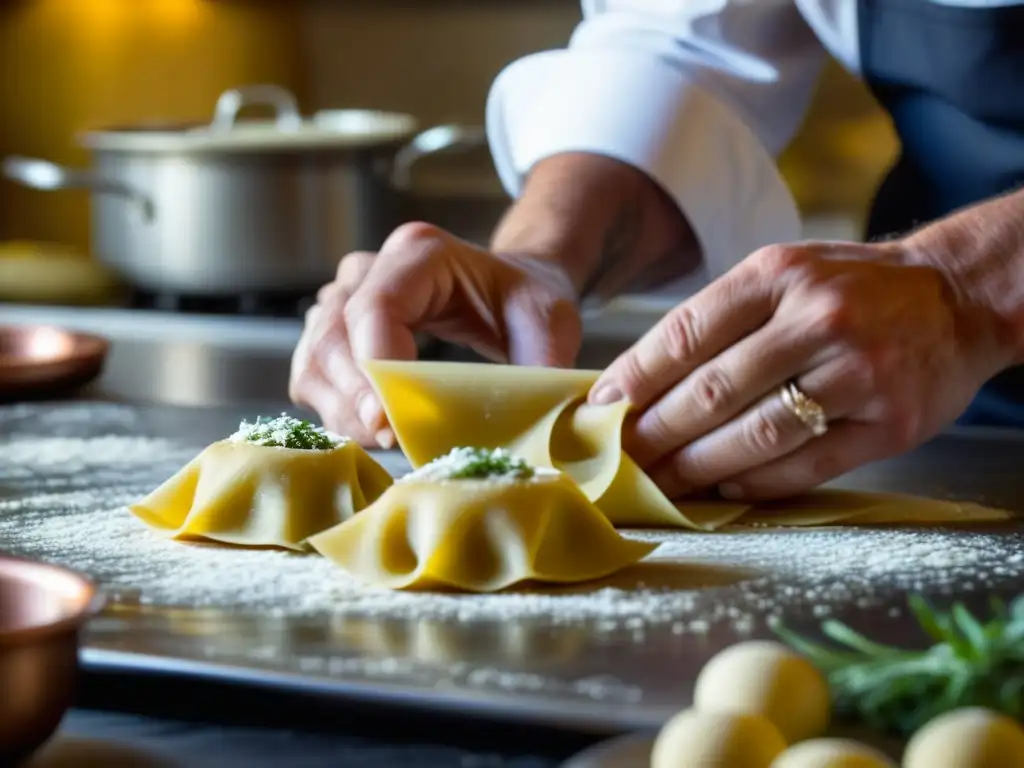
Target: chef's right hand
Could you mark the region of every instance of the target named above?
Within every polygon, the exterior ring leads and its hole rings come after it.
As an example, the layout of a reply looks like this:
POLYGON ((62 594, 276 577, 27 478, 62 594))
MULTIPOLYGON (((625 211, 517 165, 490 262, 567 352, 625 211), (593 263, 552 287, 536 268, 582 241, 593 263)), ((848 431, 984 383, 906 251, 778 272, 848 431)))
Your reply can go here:
POLYGON ((319 290, 317 303, 307 312, 303 333, 292 360, 289 395, 297 405, 309 407, 319 415, 325 427, 365 444, 391 448, 395 441, 378 398, 360 368, 359 361, 369 359, 415 360, 418 351, 414 333, 421 332, 472 348, 493 361, 524 365, 572 367, 580 346, 581 330, 574 287, 566 272, 553 262, 491 253, 426 223, 408 223, 396 229, 377 253, 355 252, 342 259, 335 280, 319 290))

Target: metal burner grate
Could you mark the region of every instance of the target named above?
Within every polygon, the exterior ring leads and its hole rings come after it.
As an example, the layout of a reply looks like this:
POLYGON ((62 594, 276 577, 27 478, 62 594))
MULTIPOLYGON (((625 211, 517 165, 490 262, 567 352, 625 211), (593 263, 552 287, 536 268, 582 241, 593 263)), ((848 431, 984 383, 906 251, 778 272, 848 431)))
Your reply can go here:
POLYGON ((194 295, 170 293, 149 293, 140 291, 133 295, 129 303, 130 308, 168 312, 211 315, 281 318, 301 318, 309 307, 315 303, 315 296, 292 292, 247 292, 229 295, 194 295))

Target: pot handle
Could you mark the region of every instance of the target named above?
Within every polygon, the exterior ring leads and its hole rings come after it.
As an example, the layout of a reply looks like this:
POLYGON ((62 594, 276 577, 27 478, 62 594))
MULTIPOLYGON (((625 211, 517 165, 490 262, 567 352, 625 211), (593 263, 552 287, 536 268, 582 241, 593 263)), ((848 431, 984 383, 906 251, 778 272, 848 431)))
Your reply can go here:
POLYGON ((153 219, 154 205, 145 195, 125 183, 107 178, 92 170, 72 169, 46 160, 16 156, 9 156, 3 159, 2 170, 4 177, 33 189, 47 191, 78 189, 88 190, 94 193, 112 194, 129 198, 139 206, 145 220, 153 219))
POLYGON ((481 126, 466 126, 455 124, 437 125, 425 130, 412 139, 396 153, 391 178, 391 182, 394 187, 401 190, 407 190, 411 184, 411 172, 414 165, 422 158, 442 152, 454 150, 467 150, 487 146, 486 130, 481 126))
POLYGON ((271 84, 247 86, 226 91, 218 98, 213 119, 209 126, 212 131, 229 131, 234 128, 240 111, 246 107, 258 105, 273 107, 275 114, 275 122, 278 129, 284 131, 294 131, 301 128, 303 121, 296 98, 290 91, 283 87, 271 84))

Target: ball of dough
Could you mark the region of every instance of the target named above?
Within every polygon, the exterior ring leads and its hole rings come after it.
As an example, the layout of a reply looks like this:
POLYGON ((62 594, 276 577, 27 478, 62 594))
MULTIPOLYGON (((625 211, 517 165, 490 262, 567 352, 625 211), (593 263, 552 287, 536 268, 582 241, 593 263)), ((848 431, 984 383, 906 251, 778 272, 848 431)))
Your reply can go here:
POLYGON ((742 712, 759 715, 772 722, 789 744, 821 735, 828 726, 831 704, 828 685, 822 673, 806 659, 784 645, 768 641, 750 641, 733 645, 713 657, 703 668, 696 681, 694 695, 694 708, 711 712, 742 712))
POLYGON ((936 717, 915 733, 909 742, 903 758, 904 768, 1024 768, 1024 729, 1014 719, 983 708, 963 708, 936 717))
POLYGON ((897 764, 879 751, 853 740, 833 738, 822 738, 806 741, 791 747, 775 759, 770 768, 898 768, 897 764))
POLYGON ((773 759, 786 748, 785 741, 774 726, 763 718, 751 714, 700 711, 690 708, 676 715, 663 727, 654 744, 650 768, 707 768, 711 766, 734 768, 769 768, 773 759))

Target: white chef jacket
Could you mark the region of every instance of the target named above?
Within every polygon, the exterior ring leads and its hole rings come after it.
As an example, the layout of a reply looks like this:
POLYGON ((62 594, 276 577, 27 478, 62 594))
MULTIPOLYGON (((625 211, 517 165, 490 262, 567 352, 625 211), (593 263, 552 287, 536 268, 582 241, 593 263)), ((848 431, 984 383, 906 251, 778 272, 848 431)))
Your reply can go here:
MULTIPOLYGON (((583 0, 583 17, 566 49, 534 53, 507 66, 494 81, 487 103, 487 132, 498 173, 508 193, 518 196, 524 177, 536 162, 562 152, 590 152, 616 158, 645 172, 669 193, 690 221, 703 253, 702 282, 721 274, 761 245, 798 240, 801 228, 796 205, 773 160, 792 138, 804 116, 828 52, 851 72, 859 71, 857 0, 583 0)), ((1020 0, 930 0, 939 4, 983 7, 1019 4, 1020 0)))

